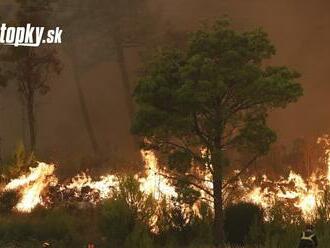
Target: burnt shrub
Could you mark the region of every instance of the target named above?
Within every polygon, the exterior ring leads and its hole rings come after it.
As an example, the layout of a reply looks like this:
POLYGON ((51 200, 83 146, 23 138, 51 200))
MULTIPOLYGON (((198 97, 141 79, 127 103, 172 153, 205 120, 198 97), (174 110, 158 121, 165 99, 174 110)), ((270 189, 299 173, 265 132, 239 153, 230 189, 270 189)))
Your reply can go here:
POLYGON ((227 241, 232 245, 245 245, 243 244, 258 245, 264 243, 264 214, 262 209, 258 206, 254 204, 250 203, 238 203, 230 206, 225 209, 225 220, 224 227, 226 235, 227 241))

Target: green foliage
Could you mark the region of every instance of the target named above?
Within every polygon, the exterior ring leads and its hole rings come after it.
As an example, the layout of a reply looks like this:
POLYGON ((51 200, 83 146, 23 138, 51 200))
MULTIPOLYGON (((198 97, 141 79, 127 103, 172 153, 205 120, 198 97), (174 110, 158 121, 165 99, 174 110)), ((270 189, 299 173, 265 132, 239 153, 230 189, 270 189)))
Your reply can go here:
POLYGON ((170 206, 164 201, 161 205, 161 211, 159 211, 159 216, 157 224, 159 228, 159 232, 156 236, 156 243, 162 247, 187 247, 196 245, 210 245, 212 242, 212 233, 213 215, 211 212, 211 210, 207 204, 202 203, 199 209, 199 215, 198 216, 192 212, 186 211, 184 213, 182 207, 178 206, 170 206))
POLYGON ((150 248, 154 247, 154 243, 149 232, 148 228, 146 228, 146 226, 140 224, 136 224, 134 227, 132 232, 126 238, 124 247, 127 248, 135 247, 138 248, 150 248))
POLYGON ((240 203, 235 205, 229 206, 225 211, 225 230, 228 242, 233 245, 242 245, 247 244, 258 245, 262 245, 264 241, 264 231, 263 210, 259 207, 253 204, 247 203, 240 203))
POLYGON ((178 196, 176 200, 178 202, 182 204, 187 204, 190 206, 191 206, 199 199, 201 195, 200 191, 199 191, 194 188, 188 183, 183 180, 181 181, 179 180, 174 183, 176 192, 178 196))
POLYGON ((116 247, 141 247, 152 247, 153 242, 150 235, 149 224, 151 218, 155 211, 155 203, 151 196, 148 196, 142 193, 139 188, 140 186, 139 182, 133 177, 128 176, 120 179, 119 189, 111 200, 107 201, 103 204, 100 220, 100 227, 110 244, 116 247))
POLYGON ((125 176, 120 179, 119 189, 114 195, 114 199, 124 202, 138 220, 143 223, 148 224, 149 221, 152 215, 155 213, 156 203, 152 196, 144 194, 140 189, 140 183, 132 176, 125 176))
POLYGON ((174 152, 169 154, 168 157, 168 163, 169 169, 176 170, 183 173, 189 170, 192 161, 192 157, 191 154, 188 153, 183 151, 174 151, 174 152))
MULTIPOLYGON (((275 54, 275 49, 265 32, 260 29, 244 32, 239 32, 231 28, 227 20, 219 20, 211 27, 205 26, 193 33, 185 49, 180 50, 175 48, 161 49, 146 63, 144 72, 139 81, 135 91, 134 96, 139 108, 132 124, 132 132, 145 138, 145 148, 158 150, 167 156, 170 169, 181 174, 174 177, 179 181, 198 186, 203 189, 203 180, 189 177, 185 172, 194 167, 199 167, 203 171, 212 173, 214 182, 220 185, 225 165, 230 165, 229 151, 247 152, 255 157, 266 154, 272 144, 276 139, 276 133, 267 126, 266 120, 269 111, 275 108, 284 108, 290 103, 297 101, 303 93, 301 85, 296 81, 299 76, 297 72, 283 66, 264 66, 262 62, 275 54), (201 148, 207 151, 208 156, 202 156, 201 148)), ((214 236, 216 246, 223 242, 222 213, 223 206, 215 203, 215 232, 219 234, 214 236)), ((221 202, 222 191, 214 194, 215 202, 221 202)), ((207 189, 203 190, 211 195, 207 189)))
POLYGON ((5 241, 23 241, 32 237, 33 237, 33 224, 30 222, 28 217, 24 216, 13 216, 10 218, 1 218, 0 225, 0 240, 5 241))
MULTIPOLYGON (((164 145, 169 145, 165 140, 190 148, 197 145, 210 148, 215 145, 234 129, 236 134, 230 135, 224 140, 229 145, 252 150, 259 153, 265 153, 275 138, 273 131, 266 126, 267 110, 278 107, 285 107, 288 103, 295 102, 302 94, 302 87, 295 81, 299 74, 285 67, 264 67, 261 62, 274 54, 275 50, 268 38, 267 34, 260 29, 243 33, 232 30, 227 21, 221 20, 211 27, 205 27, 191 34, 190 42, 184 51, 173 49, 163 49, 158 51, 146 66, 144 75, 140 80, 135 92, 135 99, 139 106, 139 110, 133 123, 132 128, 133 133, 145 136, 152 142, 164 145), (173 138, 183 142, 174 142, 173 138)), ((186 151, 188 149, 178 149, 178 146, 170 145, 172 150, 186 151)), ((172 157, 172 153, 169 161, 173 166, 172 157)), ((182 160, 182 155, 177 157, 182 160)))
POLYGON ((101 229, 106 237, 110 245, 115 247, 119 247, 123 245, 127 236, 132 232, 135 225, 135 220, 133 211, 129 207, 125 201, 121 200, 113 200, 105 203, 102 209, 101 218, 101 229))
POLYGON ((13 213, 10 215, 2 215, 0 218, 0 247, 11 247, 10 244, 17 245, 12 247, 40 247, 43 241, 49 241, 56 247, 62 248, 69 247, 81 247, 86 244, 88 238, 95 235, 93 226, 96 225, 96 221, 84 212, 82 212, 76 215, 72 214, 68 209, 62 208, 55 209, 41 209, 30 214, 23 214, 13 213), (89 225, 89 229, 85 227, 89 225))
POLYGON ((73 239, 74 233, 74 221, 73 217, 68 214, 68 213, 61 210, 55 210, 47 212, 46 216, 41 216, 40 222, 36 225, 33 226, 33 231, 39 240, 60 240, 64 242, 69 243, 73 239))

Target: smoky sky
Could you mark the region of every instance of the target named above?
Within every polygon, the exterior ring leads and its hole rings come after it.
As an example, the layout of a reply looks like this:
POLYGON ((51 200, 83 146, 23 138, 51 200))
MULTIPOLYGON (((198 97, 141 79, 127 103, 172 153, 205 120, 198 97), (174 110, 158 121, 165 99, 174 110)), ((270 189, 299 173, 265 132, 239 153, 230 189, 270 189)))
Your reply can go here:
MULTIPOLYGON (((304 88, 304 96, 296 103, 289 106, 285 109, 272 112, 269 119, 270 125, 278 132, 279 142, 289 142, 296 138, 305 137, 312 137, 330 131, 330 116, 328 108, 330 101, 329 67, 330 63, 330 34, 329 30, 330 18, 328 13, 330 5, 329 1, 285 0, 270 1, 266 0, 157 0, 152 3, 152 8, 162 19, 162 23, 170 23, 172 28, 183 32, 193 30, 204 20, 212 21, 219 17, 226 15, 230 17, 235 28, 243 30, 260 27, 267 31, 277 50, 277 54, 269 63, 277 65, 285 65, 297 70, 302 74, 300 81, 304 88)), ((38 154, 45 159, 55 161, 66 162, 89 154, 91 149, 84 125, 74 80, 73 65, 72 59, 64 47, 58 47, 63 69, 61 75, 51 78, 51 91, 45 96, 40 97, 37 102, 38 154)), ((110 59, 100 59, 87 68, 80 72, 81 83, 97 139, 104 153, 114 154, 122 161, 129 160, 134 151, 133 142, 129 132, 130 124, 127 108, 124 101, 125 96, 117 63, 110 59)), ((10 154, 19 141, 27 142, 26 125, 22 119, 22 107, 16 94, 14 84, 0 91, 0 133, 2 154, 10 154)), ((136 49, 125 49, 125 55, 132 86, 137 81, 137 71, 141 65, 139 53, 136 49)), ((162 29, 165 25, 157 28, 162 29)))

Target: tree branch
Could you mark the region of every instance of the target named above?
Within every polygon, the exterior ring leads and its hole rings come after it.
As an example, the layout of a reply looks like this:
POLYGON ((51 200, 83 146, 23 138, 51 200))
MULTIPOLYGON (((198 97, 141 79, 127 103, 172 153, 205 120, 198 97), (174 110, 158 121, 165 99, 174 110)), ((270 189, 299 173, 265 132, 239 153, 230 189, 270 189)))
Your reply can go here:
POLYGON ((197 134, 205 144, 205 145, 210 146, 209 139, 208 141, 209 137, 202 132, 199 126, 196 113, 193 114, 194 124, 195 130, 197 134))
POLYGON ((248 162, 240 172, 228 180, 227 181, 224 185, 223 188, 224 189, 229 185, 233 183, 237 180, 238 180, 239 177, 246 172, 249 167, 257 160, 258 156, 259 155, 255 155, 252 159, 248 161, 248 162))
POLYGON ((157 173, 160 175, 168 179, 170 179, 186 183, 191 185, 203 191, 211 197, 213 198, 213 193, 210 191, 206 189, 202 186, 196 183, 189 181, 191 180, 186 180, 182 178, 168 175, 163 173, 157 173))
POLYGON ((185 151, 189 153, 193 158, 200 162, 204 162, 203 158, 197 155, 192 151, 188 147, 184 146, 168 141, 161 140, 160 143, 166 144, 167 145, 172 146, 185 151))

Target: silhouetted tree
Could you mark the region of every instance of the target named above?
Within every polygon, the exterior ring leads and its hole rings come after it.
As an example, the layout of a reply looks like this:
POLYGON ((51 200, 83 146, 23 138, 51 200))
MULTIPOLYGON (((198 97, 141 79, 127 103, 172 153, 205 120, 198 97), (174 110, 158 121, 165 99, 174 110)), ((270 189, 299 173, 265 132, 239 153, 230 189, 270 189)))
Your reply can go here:
POLYGON ((118 64, 122 82, 125 93, 125 100, 128 110, 130 120, 133 118, 134 108, 132 97, 132 92, 125 53, 127 48, 140 47, 146 45, 148 34, 150 37, 150 32, 156 21, 155 17, 152 17, 148 8, 149 0, 115 0, 110 2, 105 0, 99 0, 95 3, 103 9, 103 20, 100 21, 105 24, 104 31, 109 34, 110 41, 108 46, 110 50, 113 50, 114 58, 118 64))
MULTIPOLYGON (((60 74, 60 63, 58 59, 56 50, 46 46, 37 48, 25 47, 9 47, 2 58, 8 65, 6 73, 11 81, 17 82, 17 88, 21 99, 25 107, 26 111, 29 130, 30 150, 35 152, 36 144, 36 119, 35 112, 36 98, 38 94, 45 95, 50 90, 49 81, 49 76, 53 73, 60 74)), ((47 27, 47 21, 51 8, 51 0, 44 1, 24 0, 16 0, 18 7, 16 16, 18 25, 25 26, 28 22, 35 26, 43 26, 47 27)))
POLYGON ((147 0, 139 1, 116 0, 114 1, 98 0, 94 2, 83 0, 73 3, 72 1, 64 0, 57 1, 57 21, 63 26, 66 31, 66 51, 72 59, 74 67, 74 76, 81 110, 89 139, 94 151, 98 153, 99 147, 92 121, 89 114, 88 105, 80 82, 81 74, 88 70, 94 65, 103 61, 115 60, 119 66, 120 74, 125 96, 124 100, 128 111, 129 118, 132 119, 133 109, 132 92, 126 60, 125 51, 129 48, 140 48, 147 43, 147 34, 151 34, 151 30, 150 25, 155 23, 149 11, 147 0))
POLYGON ((222 20, 216 22, 212 28, 205 26, 192 34, 189 44, 185 50, 171 49, 162 49, 146 64, 144 73, 139 82, 135 92, 135 99, 139 108, 132 126, 132 132, 145 137, 145 148, 157 150, 164 154, 171 163, 171 168, 176 180, 189 184, 202 190, 214 200, 214 242, 217 247, 224 247, 223 216, 223 206, 224 168, 230 165, 229 150, 248 151, 251 155, 251 159, 245 167, 248 167, 255 158, 266 153, 271 145, 276 139, 275 133, 267 126, 266 119, 269 110, 276 108, 284 108, 290 103, 296 101, 302 94, 301 85, 295 81, 299 74, 285 67, 263 66, 262 61, 269 58, 275 53, 275 49, 270 42, 266 33, 259 29, 247 32, 238 32, 230 28, 228 21, 222 20), (203 171, 211 173, 212 177, 213 191, 205 186, 205 179, 190 174, 192 166, 198 167, 203 171), (173 160, 181 161, 175 164, 173 160))
POLYGON ((95 154, 99 154, 100 150, 95 129, 93 125, 85 94, 81 82, 82 74, 89 70, 94 65, 103 60, 108 59, 110 55, 102 46, 103 44, 100 40, 99 34, 95 30, 97 25, 94 21, 92 13, 94 13, 91 2, 82 0, 74 3, 66 0, 58 0, 55 6, 56 12, 56 17, 54 23, 60 24, 65 30, 65 39, 64 50, 70 57, 72 62, 75 87, 76 87, 79 104, 85 127, 89 140, 91 146, 95 154))

